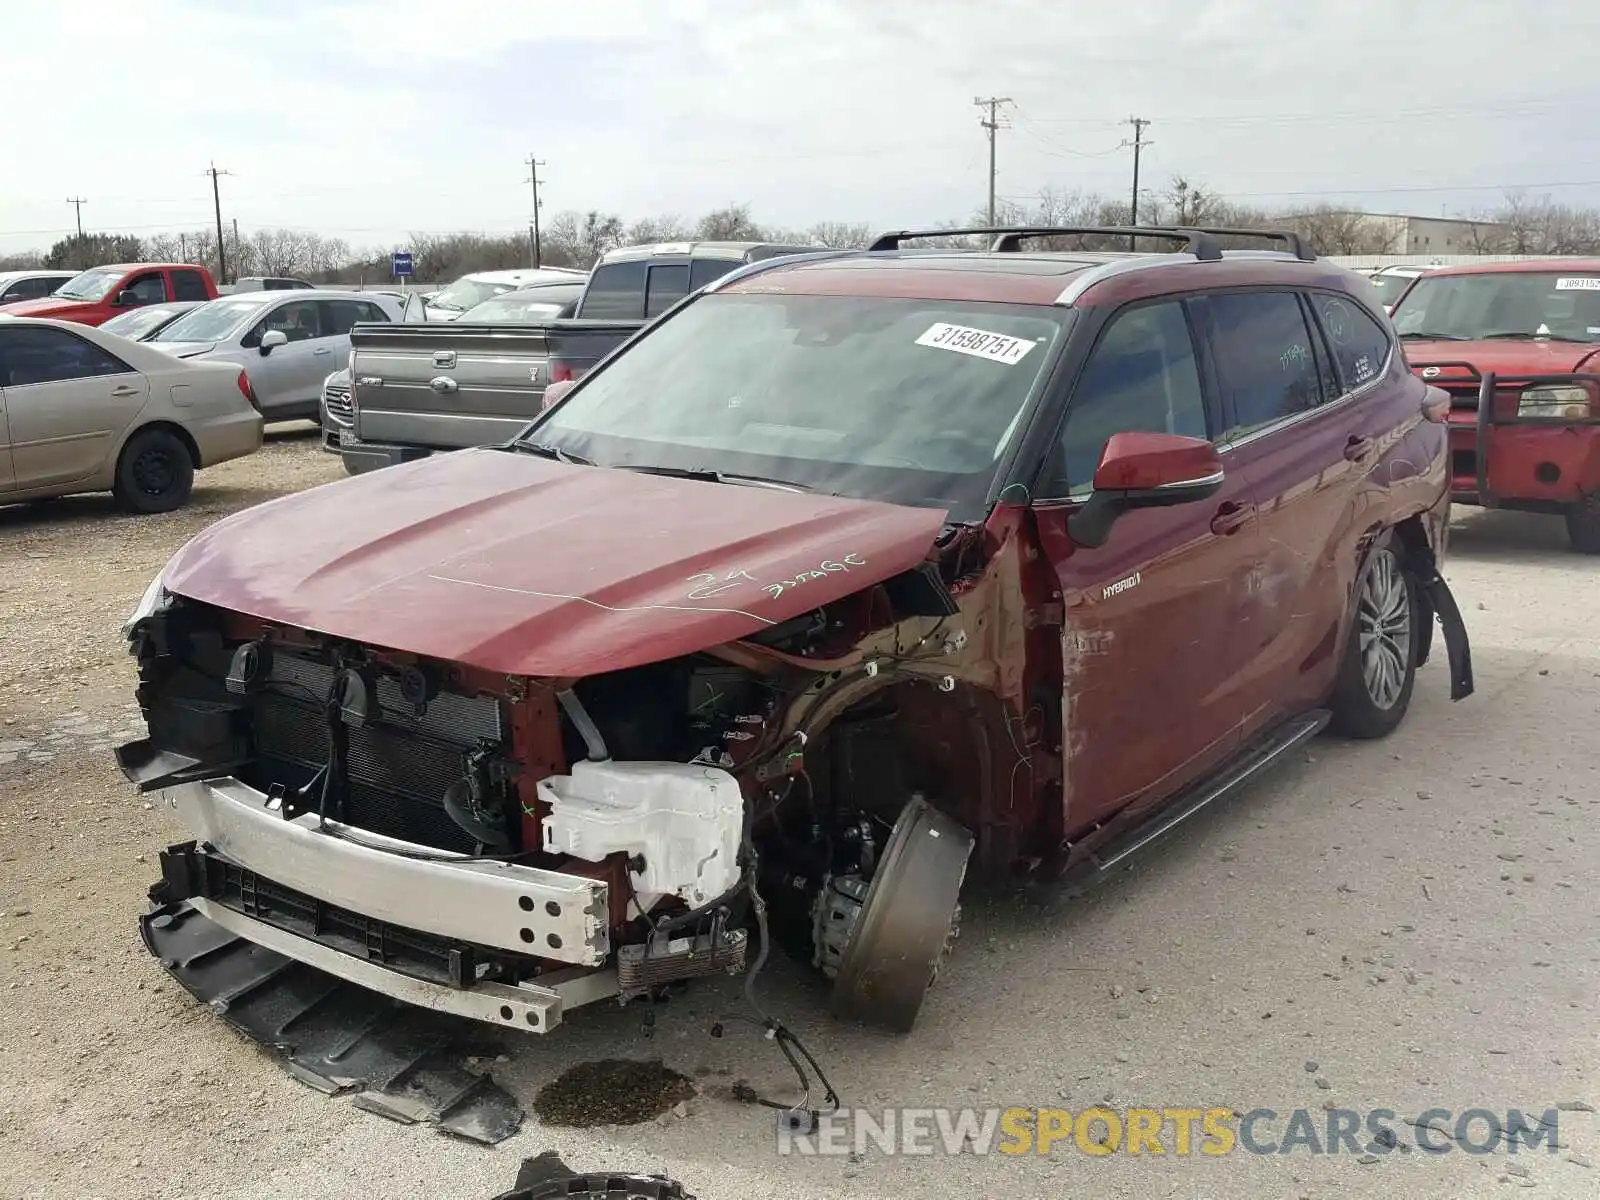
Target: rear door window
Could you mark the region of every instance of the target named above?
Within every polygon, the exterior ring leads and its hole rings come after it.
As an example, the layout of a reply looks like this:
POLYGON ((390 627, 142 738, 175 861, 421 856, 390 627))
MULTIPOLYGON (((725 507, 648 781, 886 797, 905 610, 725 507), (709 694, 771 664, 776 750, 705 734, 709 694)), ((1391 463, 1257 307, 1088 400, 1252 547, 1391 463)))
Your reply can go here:
POLYGON ((643 260, 603 264, 592 273, 581 308, 583 318, 623 320, 638 320, 644 318, 647 263, 643 260))
POLYGON ((130 373, 130 368, 110 353, 67 331, 46 326, 0 326, 0 386, 16 388, 68 380, 130 373))
POLYGON ((734 260, 714 258, 697 258, 692 261, 690 268, 690 291, 696 291, 726 274, 741 264, 734 260))
POLYGON ((210 297, 203 277, 198 271, 180 269, 172 271, 172 276, 176 301, 204 301, 210 297))
POLYGON ((644 315, 649 319, 659 315, 687 294, 689 281, 689 267, 687 263, 654 264, 649 268, 644 315))
POLYGON ((370 302, 355 300, 329 300, 320 302, 323 310, 321 331, 323 336, 347 335, 355 323, 365 321, 387 321, 387 317, 370 302))
POLYGON ((1316 343, 1297 295, 1289 290, 1214 294, 1206 302, 1216 365, 1230 414, 1224 440, 1235 440, 1284 419, 1313 410, 1325 401, 1324 377, 1320 369, 1316 343))
POLYGON ((1391 343, 1388 333, 1373 316, 1356 303, 1335 294, 1314 292, 1310 299, 1327 340, 1344 391, 1348 392, 1365 386, 1381 376, 1389 359, 1391 343))

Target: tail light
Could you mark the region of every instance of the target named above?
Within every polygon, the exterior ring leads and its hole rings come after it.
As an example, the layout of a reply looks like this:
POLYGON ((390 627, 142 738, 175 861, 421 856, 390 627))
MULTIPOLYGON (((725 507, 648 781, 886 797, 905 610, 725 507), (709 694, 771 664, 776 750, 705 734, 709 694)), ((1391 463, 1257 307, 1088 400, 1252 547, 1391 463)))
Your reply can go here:
POLYGON ((562 382, 571 382, 575 380, 575 376, 571 364, 566 361, 556 358, 551 358, 549 368, 549 382, 553 383, 562 382))
POLYGON ((246 371, 241 369, 237 377, 237 385, 241 393, 250 405, 259 410, 259 405, 246 371))

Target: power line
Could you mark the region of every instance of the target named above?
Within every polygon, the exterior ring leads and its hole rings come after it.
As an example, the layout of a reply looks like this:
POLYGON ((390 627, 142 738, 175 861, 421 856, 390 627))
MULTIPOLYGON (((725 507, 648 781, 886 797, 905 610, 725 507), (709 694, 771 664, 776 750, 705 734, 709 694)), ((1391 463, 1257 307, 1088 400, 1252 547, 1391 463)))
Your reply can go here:
MULTIPOLYGON (((1451 106, 1434 106, 1408 109, 1328 111, 1309 113, 1244 113, 1203 115, 1191 113, 1158 116, 1157 120, 1164 124, 1205 124, 1211 126, 1308 123, 1391 122, 1399 120, 1453 119, 1464 117, 1521 117, 1534 116, 1553 109, 1579 108, 1587 111, 1593 107, 1589 102, 1525 100, 1506 105, 1469 107, 1451 106)), ((1071 117, 1067 118, 1033 117, 1035 124, 1111 128, 1126 122, 1105 118, 1071 117)))
POLYGON ((205 173, 211 177, 212 184, 217 237, 218 275, 217 282, 222 285, 227 282, 227 270, 222 217, 220 207, 219 177, 232 172, 217 169, 213 161, 205 173))
POLYGON ((530 170, 530 177, 524 181, 531 184, 532 194, 532 205, 530 225, 530 246, 533 269, 539 269, 541 265, 540 208, 539 186, 541 182, 538 173, 539 168, 547 164, 537 159, 531 152, 525 162, 530 170))
POLYGON ((79 197, 68 197, 66 203, 75 207, 76 213, 77 236, 82 239, 84 233, 81 214, 81 209, 83 204, 87 203, 86 199, 79 197))
POLYGON ((1015 104, 1010 97, 992 97, 987 99, 975 98, 973 103, 981 109, 987 107, 987 117, 980 120, 980 126, 987 131, 989 156, 988 189, 988 222, 992 227, 996 219, 996 135, 999 128, 998 109, 1001 104, 1015 104))

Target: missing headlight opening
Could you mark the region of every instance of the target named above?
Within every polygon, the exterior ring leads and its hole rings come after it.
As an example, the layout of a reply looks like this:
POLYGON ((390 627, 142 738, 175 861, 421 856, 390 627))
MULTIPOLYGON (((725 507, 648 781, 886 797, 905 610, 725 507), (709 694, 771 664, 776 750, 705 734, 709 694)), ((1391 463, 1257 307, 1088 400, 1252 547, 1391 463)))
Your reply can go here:
POLYGON ((993 825, 994 787, 975 767, 1008 727, 995 698, 973 685, 989 676, 938 561, 928 561, 725 645, 574 678, 513 675, 468 663, 401 653, 180 598, 143 605, 128 629, 149 736, 117 750, 124 773, 144 791, 163 790, 195 840, 168 849, 151 899, 161 911, 205 920, 367 987, 488 1023, 549 1033, 571 1009, 600 1001, 646 1005, 696 977, 745 974, 754 1023, 783 1048, 808 1093, 801 1107, 838 1106, 838 1098, 797 1037, 761 1006, 754 987, 773 940, 789 943, 833 982, 839 1015, 909 1031, 955 935, 957 900, 978 826, 993 825))

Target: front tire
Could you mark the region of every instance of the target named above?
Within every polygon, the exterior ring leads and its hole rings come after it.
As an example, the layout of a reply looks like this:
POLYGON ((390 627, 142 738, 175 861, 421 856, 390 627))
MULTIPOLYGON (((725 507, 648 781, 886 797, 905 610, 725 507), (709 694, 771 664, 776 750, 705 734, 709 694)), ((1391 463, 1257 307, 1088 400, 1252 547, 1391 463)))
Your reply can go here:
POLYGON ((154 428, 141 431, 127 441, 118 459, 113 490, 116 499, 126 510, 141 514, 153 514, 173 511, 185 504, 191 495, 195 465, 188 448, 178 436, 168 429, 154 428))
POLYGON ((1384 738, 1402 723, 1414 688, 1420 617, 1416 585, 1391 542, 1377 544, 1368 556, 1356 588, 1352 627, 1331 704, 1333 729, 1347 736, 1360 739, 1384 738))
POLYGON ((1566 509, 1565 518, 1569 541, 1573 550, 1586 554, 1600 554, 1600 493, 1590 493, 1566 509))

